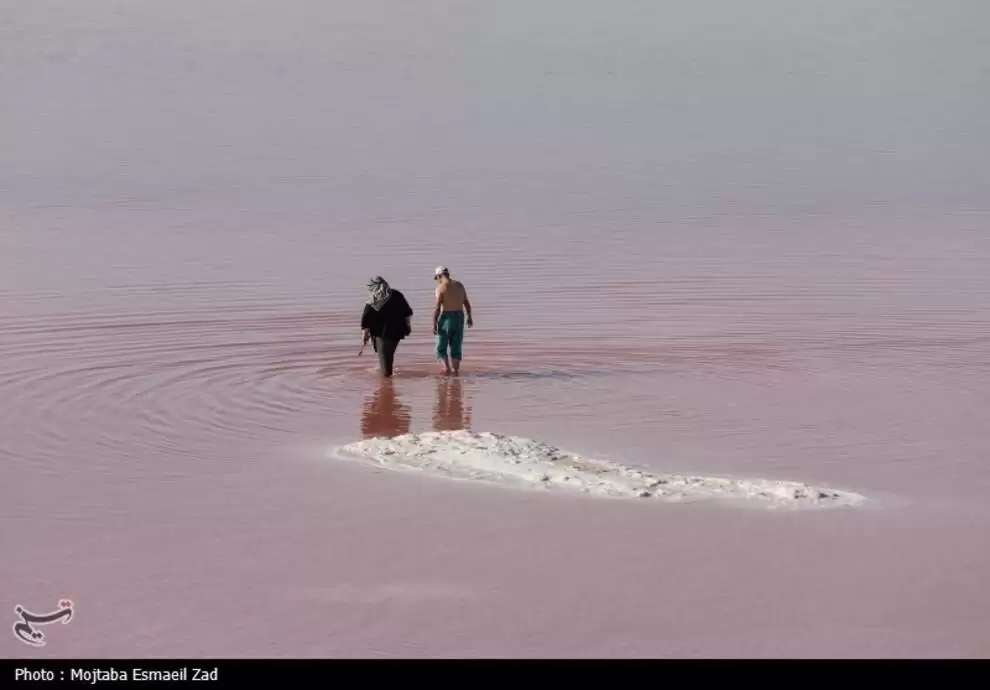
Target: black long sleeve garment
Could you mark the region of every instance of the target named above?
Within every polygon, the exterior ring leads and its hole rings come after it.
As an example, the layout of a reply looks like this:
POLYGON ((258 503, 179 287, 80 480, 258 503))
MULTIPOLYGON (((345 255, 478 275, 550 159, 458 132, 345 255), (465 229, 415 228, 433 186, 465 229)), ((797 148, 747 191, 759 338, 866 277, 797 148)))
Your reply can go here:
POLYGON ((369 305, 365 305, 361 320, 361 329, 369 329, 371 337, 378 337, 398 341, 410 334, 405 319, 413 316, 413 311, 403 294, 397 290, 393 289, 390 298, 382 307, 380 311, 376 311, 369 305))

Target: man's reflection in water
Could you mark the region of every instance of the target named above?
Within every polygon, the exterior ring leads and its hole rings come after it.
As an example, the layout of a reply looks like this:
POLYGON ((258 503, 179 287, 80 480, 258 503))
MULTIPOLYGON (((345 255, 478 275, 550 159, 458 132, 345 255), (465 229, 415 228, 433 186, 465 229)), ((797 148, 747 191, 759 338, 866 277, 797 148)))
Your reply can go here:
POLYGON ((386 378, 381 381, 376 391, 365 399, 362 411, 361 424, 362 432, 364 439, 381 436, 391 437, 408 433, 410 426, 410 415, 409 408, 400 402, 394 387, 393 380, 386 378))
POLYGON ((465 408, 461 380, 457 377, 444 377, 436 382, 436 404, 434 410, 433 422, 435 431, 447 431, 470 428, 471 422, 471 406, 465 408))

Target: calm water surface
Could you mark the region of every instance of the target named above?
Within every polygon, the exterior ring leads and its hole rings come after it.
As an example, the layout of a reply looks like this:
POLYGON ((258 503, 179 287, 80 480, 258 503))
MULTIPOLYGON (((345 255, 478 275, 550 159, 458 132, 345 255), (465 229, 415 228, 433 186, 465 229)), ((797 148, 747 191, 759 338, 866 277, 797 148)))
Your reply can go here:
POLYGON ((2 656, 669 656, 986 656, 990 648, 990 469, 990 233, 986 75, 990 54, 976 31, 987 9, 975 2, 810 3, 797 18, 779 2, 562 3, 365 2, 123 3, 0 2, 0 120, 5 151, 0 167, 0 518, 2 609, 50 610, 62 596, 77 603, 77 619, 47 631, 49 646, 36 651, 7 636, 2 656), (799 480, 858 491, 875 500, 867 509, 797 515, 547 497, 376 472, 326 458, 328 448, 369 435, 461 427, 529 436, 585 453, 664 470, 799 480), (381 386, 357 328, 367 278, 380 273, 405 292, 416 311, 413 336, 400 346, 395 385, 381 386), (465 281, 477 311, 460 380, 441 380, 431 356, 432 268, 442 262, 465 281))

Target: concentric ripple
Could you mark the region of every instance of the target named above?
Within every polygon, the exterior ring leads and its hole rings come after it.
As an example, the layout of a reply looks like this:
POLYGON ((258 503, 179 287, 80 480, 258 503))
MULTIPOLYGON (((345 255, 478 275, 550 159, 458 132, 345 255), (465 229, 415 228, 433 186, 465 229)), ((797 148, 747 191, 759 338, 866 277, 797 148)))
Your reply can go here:
MULTIPOLYGON (((110 456, 126 457, 143 448, 191 451, 198 439, 231 443, 260 438, 272 430, 289 428, 298 417, 355 413, 353 407, 342 407, 341 394, 363 390, 376 364, 371 349, 359 359, 354 314, 335 312, 302 311, 289 305, 226 303, 222 307, 130 312, 59 313, 4 318, 0 338, 0 389, 4 397, 2 425, 12 430, 5 452, 37 460, 54 451, 63 454, 84 439, 110 456)), ((472 343, 473 364, 465 380, 516 381, 560 380, 650 370, 675 364, 679 358, 673 351, 664 358, 623 345, 604 350, 575 344, 565 350, 480 338, 472 343)), ((396 378, 413 380, 436 377, 428 335, 417 334, 403 345, 396 378)))
POLYGON ((292 314, 228 310, 211 316, 168 313, 59 315, 48 318, 7 319, 0 342, 0 385, 5 403, 3 425, 16 430, 17 447, 6 449, 19 455, 37 457, 47 450, 87 438, 104 448, 131 452, 145 445, 157 446, 180 438, 187 444, 191 437, 222 434, 231 439, 250 438, 260 429, 278 427, 280 422, 313 408, 325 409, 334 396, 328 394, 330 382, 354 368, 352 350, 333 338, 344 331, 344 316, 315 313, 292 314))

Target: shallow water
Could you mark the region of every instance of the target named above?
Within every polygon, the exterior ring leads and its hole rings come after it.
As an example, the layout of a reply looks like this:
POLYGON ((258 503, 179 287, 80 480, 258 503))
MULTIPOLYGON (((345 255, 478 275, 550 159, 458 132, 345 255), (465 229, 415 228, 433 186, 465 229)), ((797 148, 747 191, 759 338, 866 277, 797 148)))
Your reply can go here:
POLYGON ((40 2, 1 9, 0 112, 9 139, 0 172, 0 520, 0 605, 48 611, 66 596, 79 608, 73 622, 46 630, 48 647, 33 650, 8 636, 2 656, 669 656, 986 656, 990 645, 990 506, 990 248, 987 101, 975 84, 988 55, 977 34, 979 4, 824 3, 798 17, 780 15, 781 3, 762 0, 740 15, 735 3, 620 3, 622 11, 588 3, 500 3, 498 11, 435 1, 412 13, 395 2, 246 4, 248 12, 212 2, 198 5, 40 2), (327 458, 329 449, 370 435, 463 428, 533 437, 576 452, 661 471, 791 480, 851 490, 873 500, 868 508, 786 516, 700 506, 643 506, 544 496, 375 471, 327 458), (405 292, 416 311, 413 336, 400 346, 394 386, 381 387, 370 350, 358 357, 363 282, 377 273, 405 292), (442 262, 465 281, 477 311, 460 380, 443 380, 430 353, 431 269, 442 262))

